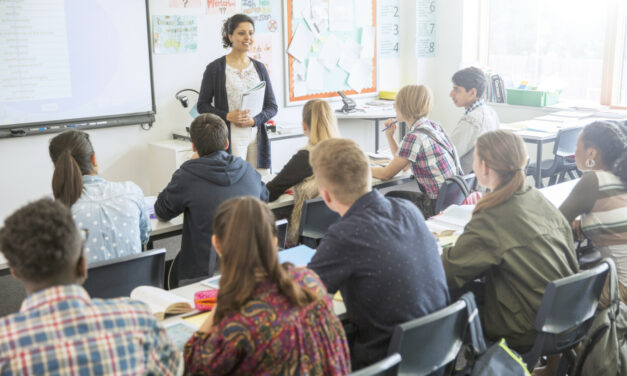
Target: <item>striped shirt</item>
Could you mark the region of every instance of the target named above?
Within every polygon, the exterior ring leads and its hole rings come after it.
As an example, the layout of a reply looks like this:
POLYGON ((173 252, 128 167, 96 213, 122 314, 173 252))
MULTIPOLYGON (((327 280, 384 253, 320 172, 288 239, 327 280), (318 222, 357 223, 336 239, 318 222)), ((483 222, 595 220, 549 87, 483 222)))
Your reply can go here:
POLYGON ((560 209, 571 223, 578 215, 582 215, 581 222, 583 232, 601 252, 605 256, 612 257, 616 264, 620 282, 627 286, 627 186, 616 176, 609 171, 596 170, 585 174, 577 184, 560 209))
POLYGON ((91 299, 86 291, 78 284, 52 287, 31 294, 24 300, 20 312, 0 318, 0 375, 140 375, 144 374, 175 375, 181 359, 180 353, 170 342, 144 303, 123 299, 91 299))
POLYGON ((462 173, 456 167, 454 154, 456 153, 454 147, 445 132, 439 124, 422 117, 414 123, 409 132, 404 137, 402 141, 397 156, 410 160, 413 173, 420 186, 424 189, 424 193, 431 199, 437 199, 439 188, 446 178, 462 173), (438 142, 436 142, 429 134, 434 135, 438 142))

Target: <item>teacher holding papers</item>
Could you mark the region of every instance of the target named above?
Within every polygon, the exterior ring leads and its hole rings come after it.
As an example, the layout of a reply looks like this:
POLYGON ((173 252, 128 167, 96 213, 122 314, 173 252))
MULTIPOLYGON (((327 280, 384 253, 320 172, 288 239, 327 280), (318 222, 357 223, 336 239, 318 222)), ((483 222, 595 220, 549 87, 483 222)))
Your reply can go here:
POLYGON ((231 52, 215 60, 208 65, 204 73, 197 106, 200 113, 212 113, 221 117, 226 123, 229 130, 229 152, 246 160, 258 169, 270 169, 270 146, 265 123, 277 113, 277 106, 269 75, 263 63, 253 59, 247 55, 254 42, 254 22, 248 15, 236 14, 225 21, 222 30, 223 48, 231 47, 231 52))

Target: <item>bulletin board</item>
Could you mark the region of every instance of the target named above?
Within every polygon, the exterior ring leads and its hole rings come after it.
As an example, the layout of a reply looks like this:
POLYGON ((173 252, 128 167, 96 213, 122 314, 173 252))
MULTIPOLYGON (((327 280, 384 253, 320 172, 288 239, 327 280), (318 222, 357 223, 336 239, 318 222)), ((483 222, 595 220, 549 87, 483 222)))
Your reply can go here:
POLYGON ((312 99, 338 97, 337 90, 347 95, 367 95, 377 92, 377 42, 376 38, 377 12, 376 0, 284 0, 283 9, 285 23, 284 27, 285 101, 286 106, 297 105, 312 99))

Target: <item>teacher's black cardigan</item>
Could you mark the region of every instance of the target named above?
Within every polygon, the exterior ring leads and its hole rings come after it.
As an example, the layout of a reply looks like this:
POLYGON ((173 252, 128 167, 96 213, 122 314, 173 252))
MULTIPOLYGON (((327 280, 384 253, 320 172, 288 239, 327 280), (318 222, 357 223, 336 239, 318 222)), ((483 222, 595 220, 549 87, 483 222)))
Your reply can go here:
MULTIPOLYGON (((226 87, 226 57, 222 56, 212 62, 207 66, 203 76, 197 107, 199 113, 212 113, 218 115, 226 122, 229 133, 229 142, 231 138, 230 122, 226 120, 226 116, 229 111, 226 87)), ((263 63, 250 58, 261 80, 266 82, 264 101, 262 112, 254 117, 255 125, 257 128, 257 144, 258 148, 257 163, 257 168, 268 169, 271 165, 271 159, 270 146, 265 123, 269 120, 276 114, 278 109, 272 87, 269 75, 263 63)), ((228 152, 231 152, 230 141, 228 152)))

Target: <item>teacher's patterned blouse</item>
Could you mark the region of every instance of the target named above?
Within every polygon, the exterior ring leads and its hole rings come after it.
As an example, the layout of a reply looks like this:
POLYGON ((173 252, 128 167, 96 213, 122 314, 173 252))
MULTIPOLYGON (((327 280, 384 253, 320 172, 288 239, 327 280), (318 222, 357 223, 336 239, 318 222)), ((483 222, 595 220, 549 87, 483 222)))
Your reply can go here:
POLYGON ((211 329, 210 333, 196 332, 187 343, 184 350, 186 369, 186 374, 237 375, 342 375, 350 373, 350 360, 348 346, 343 328, 339 320, 334 314, 332 302, 318 276, 311 270, 304 268, 290 268, 290 276, 302 286, 307 286, 322 298, 302 308, 293 306, 285 296, 280 293, 276 285, 269 281, 260 282, 256 287, 254 295, 240 310, 225 317, 211 329))

